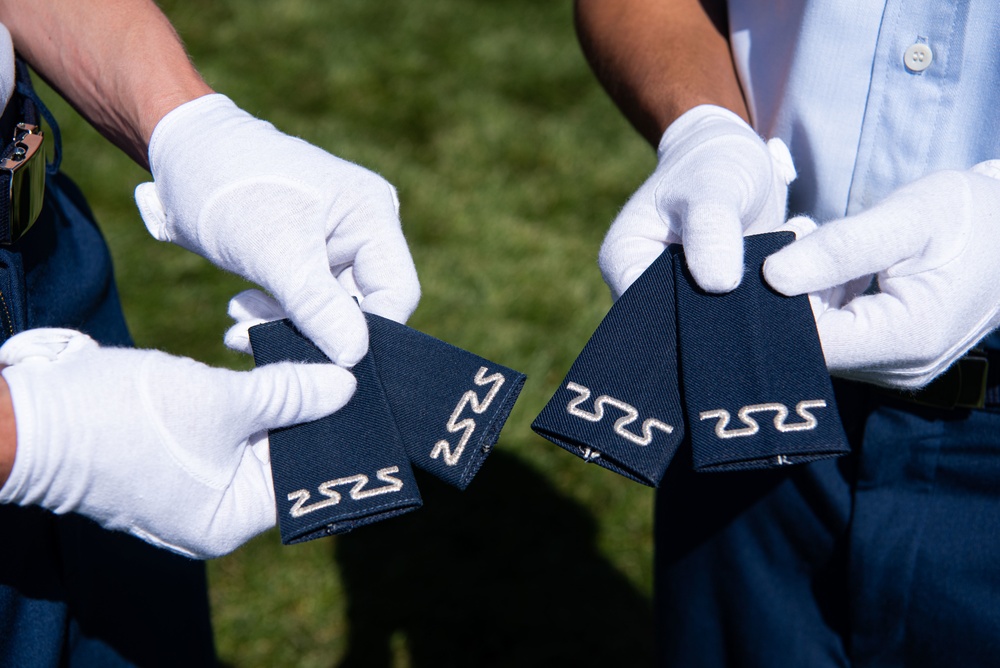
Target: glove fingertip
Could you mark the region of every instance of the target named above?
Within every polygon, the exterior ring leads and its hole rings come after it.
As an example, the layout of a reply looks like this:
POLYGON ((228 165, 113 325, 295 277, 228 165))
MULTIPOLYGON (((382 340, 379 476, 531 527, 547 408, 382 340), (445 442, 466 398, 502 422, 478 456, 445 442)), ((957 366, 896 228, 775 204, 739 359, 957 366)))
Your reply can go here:
POLYGON ((619 298, 665 250, 667 243, 661 240, 644 237, 613 237, 609 235, 598 252, 598 265, 604 280, 610 289, 615 300, 619 298))
POLYGON ((603 279, 611 291, 613 299, 616 300, 623 295, 648 267, 650 263, 643 262, 623 267, 615 267, 613 268, 601 267, 603 279))
POLYGON ((318 368, 309 370, 316 375, 317 391, 323 398, 323 405, 318 407, 318 411, 325 415, 338 410, 348 403, 353 396, 357 388, 357 381, 354 375, 346 369, 336 365, 310 365, 318 368))
POLYGON ((797 171, 794 165, 793 159, 787 145, 779 138, 775 137, 767 141, 768 150, 772 158, 773 163, 785 185, 791 184, 797 177, 797 171))
POLYGON ((252 354, 252 349, 249 337, 249 328, 254 325, 259 323, 252 321, 243 321, 234 325, 227 330, 224 335, 224 343, 226 347, 237 352, 248 354, 252 354))
POLYGON ((415 294, 407 294, 380 292, 366 296, 361 305, 362 311, 389 319, 399 323, 405 323, 415 310, 419 302, 420 292, 418 287, 415 294))
POLYGON ((699 287, 707 292, 718 294, 730 292, 739 286, 742 280, 743 272, 743 261, 742 244, 737 248, 717 249, 717 252, 687 253, 687 264, 692 276, 699 287))
POLYGON ((736 289, 740 284, 742 279, 742 275, 722 275, 715 273, 698 279, 696 275, 696 281, 701 288, 707 292, 715 294, 724 294, 736 289))
POLYGON ((350 368, 357 364, 367 354, 369 345, 367 324, 363 315, 356 305, 352 305, 351 310, 343 309, 338 313, 330 314, 326 317, 319 317, 306 321, 295 321, 298 327, 331 361, 340 366, 350 368))
POLYGON ((341 349, 340 353, 334 358, 334 363, 339 366, 347 368, 351 368, 360 362, 367 353, 368 346, 366 340, 363 345, 352 346, 350 349, 341 349))
POLYGON ((248 372, 252 380, 243 387, 254 416, 250 423, 252 433, 262 430, 279 428, 323 418, 345 406, 356 390, 357 381, 349 371, 332 364, 306 364, 287 362, 259 367, 248 372))
POLYGON ((807 216, 796 216, 789 219, 774 231, 778 232, 792 232, 797 240, 805 237, 817 230, 819 226, 815 221, 807 216))
POLYGON ((762 273, 765 280, 774 290, 786 296, 795 296, 808 291, 800 288, 796 279, 797 274, 794 270, 792 263, 787 262, 784 256, 779 251, 766 259, 762 268, 762 273))
POLYGON ((230 299, 226 313, 233 319, 237 321, 252 319, 264 321, 281 319, 286 317, 285 311, 276 300, 257 289, 249 289, 239 293, 230 299))

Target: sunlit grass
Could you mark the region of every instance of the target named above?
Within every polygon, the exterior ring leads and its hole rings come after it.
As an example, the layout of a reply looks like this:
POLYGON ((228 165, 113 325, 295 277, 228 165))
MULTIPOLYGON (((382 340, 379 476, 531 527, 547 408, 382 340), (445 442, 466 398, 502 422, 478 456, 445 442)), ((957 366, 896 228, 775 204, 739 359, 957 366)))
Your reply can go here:
MULTIPOLYGON (((493 457, 467 493, 451 493, 422 478, 426 506, 414 514, 338 539, 282 548, 273 532, 209 566, 219 654, 232 665, 335 665, 349 655, 350 665, 525 666, 571 658, 574 665, 640 665, 649 654, 648 603, 651 581, 652 491, 575 459, 528 429, 611 303, 594 262, 604 229, 652 165, 652 153, 622 120, 593 79, 575 43, 569 2, 541 0, 312 1, 204 0, 198 3, 171 1, 162 3, 210 84, 277 126, 380 173, 398 187, 404 226, 420 274, 424 297, 410 325, 528 374, 529 380, 493 457), (385 653, 364 644, 385 627, 385 653), (548 618, 553 637, 529 632, 548 618), (462 581, 438 577, 444 571, 463 575, 462 581), (423 627, 418 620, 442 620, 423 627)), ((59 102, 52 102, 64 124, 66 169, 87 193, 111 245, 126 313, 137 343, 237 369, 251 364, 222 346, 227 298, 247 285, 183 250, 156 242, 147 234, 131 200, 132 189, 148 176, 116 152, 59 102)))

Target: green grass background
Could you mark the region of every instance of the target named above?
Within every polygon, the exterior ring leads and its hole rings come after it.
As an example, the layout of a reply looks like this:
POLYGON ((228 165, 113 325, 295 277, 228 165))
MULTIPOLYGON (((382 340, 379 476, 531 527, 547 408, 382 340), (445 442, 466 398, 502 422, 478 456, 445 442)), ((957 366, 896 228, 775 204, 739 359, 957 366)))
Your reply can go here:
MULTIPOLYGON (((608 222, 653 166, 652 152, 622 119, 597 85, 576 44, 569 0, 334 0, 203 0, 195 2, 162 2, 208 83, 249 111, 332 152, 379 172, 398 187, 404 228, 421 278, 423 297, 411 326, 523 372, 529 379, 496 450, 468 491, 459 494, 421 475, 422 510, 342 537, 284 548, 273 531, 208 566, 217 647, 225 663, 242 666, 420 666, 645 665, 651 652, 652 491, 581 461, 531 433, 529 426, 611 304, 595 262, 608 222)), ((66 170, 87 194, 112 248, 126 314, 137 343, 233 368, 249 368, 250 361, 222 347, 227 299, 248 285, 194 255, 150 238, 133 206, 132 188, 149 176, 107 144, 50 91, 45 96, 62 121, 66 170)))

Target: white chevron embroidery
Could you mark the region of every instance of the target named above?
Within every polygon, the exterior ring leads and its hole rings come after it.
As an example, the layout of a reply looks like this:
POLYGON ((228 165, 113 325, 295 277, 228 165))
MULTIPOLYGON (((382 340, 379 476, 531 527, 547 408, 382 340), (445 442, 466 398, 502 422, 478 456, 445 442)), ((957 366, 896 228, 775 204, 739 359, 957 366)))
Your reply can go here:
POLYGON ((594 401, 594 408, 593 413, 579 407, 591 397, 591 389, 574 382, 568 382, 567 389, 577 393, 577 397, 569 401, 567 405, 568 414, 593 422, 599 422, 604 418, 604 406, 610 406, 626 413, 615 421, 614 426, 615 433, 629 441, 641 446, 646 446, 650 444, 653 438, 652 429, 658 429, 669 435, 673 431, 673 427, 668 424, 654 418, 648 418, 641 423, 642 435, 628 431, 625 427, 638 419, 639 415, 637 409, 628 403, 607 395, 600 395, 594 401))
POLYGON ((481 402, 475 390, 469 390, 462 395, 448 421, 445 428, 451 433, 463 431, 458 444, 453 450, 447 440, 439 440, 434 446, 430 453, 430 457, 436 459, 441 455, 446 465, 453 466, 457 464, 470 438, 476 427, 476 422, 470 417, 460 421, 458 419, 467 404, 475 414, 481 414, 487 410, 505 381, 504 376, 498 372, 486 377, 488 369, 481 366, 474 378, 475 385, 482 386, 490 383, 494 383, 481 402))
POLYGON ((288 494, 287 499, 295 502, 289 512, 293 518, 297 518, 325 507, 339 504, 342 498, 340 493, 332 489, 339 486, 353 485, 348 495, 352 500, 360 500, 379 495, 401 491, 404 482, 392 475, 399 472, 398 465, 377 470, 376 479, 389 484, 369 489, 364 489, 369 480, 368 475, 358 474, 327 481, 318 485, 318 492, 326 498, 307 505, 310 495, 309 490, 303 489, 297 490, 288 494))
POLYGON ((775 402, 750 405, 742 407, 738 412, 738 416, 742 423, 747 426, 726 430, 731 417, 729 412, 723 408, 699 413, 700 420, 718 419, 714 431, 717 437, 725 439, 747 436, 751 436, 759 432, 760 428, 758 422, 750 415, 757 412, 774 411, 773 423, 776 430, 782 433, 811 430, 817 428, 818 422, 816 418, 808 409, 827 407, 825 400, 802 400, 796 406, 795 411, 804 421, 787 424, 785 421, 788 416, 788 409, 784 404, 775 402))

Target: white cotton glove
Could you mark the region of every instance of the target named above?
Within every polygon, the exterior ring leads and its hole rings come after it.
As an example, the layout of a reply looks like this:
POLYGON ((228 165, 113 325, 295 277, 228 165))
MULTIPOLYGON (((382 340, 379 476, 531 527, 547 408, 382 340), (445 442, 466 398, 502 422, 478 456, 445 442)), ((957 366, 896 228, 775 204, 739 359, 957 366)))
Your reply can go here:
POLYGON ((671 243, 683 243, 689 269, 698 285, 709 292, 727 292, 738 286, 743 274, 743 234, 771 232, 785 221, 787 191, 796 174, 789 151, 780 138, 765 142, 738 115, 717 106, 701 105, 686 112, 667 128, 658 146, 658 166, 650 178, 630 198, 610 228, 600 251, 599 267, 616 300, 671 243))
POLYGON ((929 383, 1000 323, 1000 161, 988 161, 965 171, 942 171, 928 175, 891 193, 885 200, 862 213, 825 224, 768 258, 763 269, 766 280, 779 292, 790 295, 824 291, 823 305, 817 310, 817 327, 828 366, 832 374, 890 387, 914 389, 929 383), (861 294, 873 276, 878 280, 879 294, 861 294))
POLYGON ((275 129, 271 124, 250 116, 223 95, 213 94, 188 102, 168 113, 157 125, 150 141, 149 156, 154 182, 138 185, 134 196, 147 227, 155 238, 180 245, 265 288, 280 301, 300 330, 335 362, 350 367, 364 357, 368 345, 366 321, 352 296, 362 298, 365 311, 404 322, 416 307, 420 292, 416 272, 400 227, 396 190, 380 176, 275 129))
POLYGON ((10 365, 1 372, 10 389, 16 421, 17 447, 13 469, 0 491, 0 503, 41 506, 57 513, 75 512, 90 517, 108 529, 126 531, 153 544, 190 557, 208 558, 226 554, 275 524, 276 516, 265 430, 318 419, 346 405, 357 384, 349 371, 334 365, 273 364, 247 372, 211 368, 193 360, 156 351, 99 347, 90 337, 72 330, 38 329, 17 334, 0 347, 0 364, 10 365))
POLYGON ((236 295, 229 301, 228 314, 236 323, 228 329, 224 336, 224 342, 227 347, 235 351, 247 354, 252 354, 252 349, 249 338, 249 329, 254 326, 268 322, 287 318, 286 314, 279 304, 272 298, 257 290, 246 290, 236 295))

